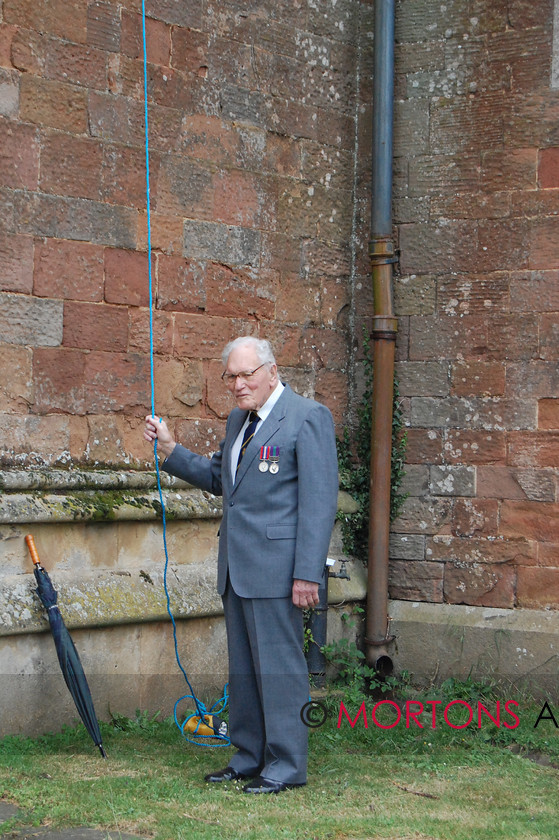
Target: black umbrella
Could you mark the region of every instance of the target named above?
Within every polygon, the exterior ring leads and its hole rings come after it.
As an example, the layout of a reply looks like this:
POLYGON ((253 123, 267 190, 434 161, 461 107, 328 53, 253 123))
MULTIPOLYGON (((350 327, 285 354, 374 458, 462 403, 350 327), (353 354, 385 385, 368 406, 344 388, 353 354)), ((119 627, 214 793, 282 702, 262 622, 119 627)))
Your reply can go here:
POLYGON ((107 758, 102 742, 99 726, 95 712, 90 691, 79 656, 69 633, 65 625, 57 605, 58 595, 48 574, 41 565, 32 535, 27 535, 25 539, 34 565, 34 573, 37 583, 37 592, 46 609, 62 672, 68 688, 73 698, 80 716, 95 745, 99 747, 102 757, 107 758))

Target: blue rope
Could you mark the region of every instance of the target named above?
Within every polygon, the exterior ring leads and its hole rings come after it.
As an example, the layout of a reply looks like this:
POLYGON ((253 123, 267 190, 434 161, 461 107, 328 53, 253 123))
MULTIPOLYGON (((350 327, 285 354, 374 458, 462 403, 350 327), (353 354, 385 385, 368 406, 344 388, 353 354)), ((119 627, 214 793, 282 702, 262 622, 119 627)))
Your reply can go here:
MULTIPOLYGON (((163 580, 168 614, 172 622, 174 647, 176 660, 190 691, 176 701, 174 708, 174 721, 182 735, 187 741, 202 746, 229 746, 230 738, 225 734, 217 732, 209 735, 199 731, 205 724, 206 716, 220 713, 225 709, 228 699, 227 684, 224 688, 223 694, 208 711, 205 706, 196 696, 180 658, 178 647, 176 623, 172 612, 167 579, 169 560, 166 532, 166 512, 161 483, 160 471, 157 454, 157 437, 154 442, 154 456, 157 480, 157 485, 162 515, 162 529, 165 560, 163 580), (193 700, 197 710, 186 717, 181 724, 178 719, 177 708, 181 702, 189 699, 193 700), (192 729, 192 739, 184 733, 190 722, 196 716, 198 720, 192 729), (205 742, 210 739, 212 743, 205 742)), ((147 69, 147 50, 145 0, 142 0, 143 71, 144 81, 145 158, 146 168, 147 243, 148 247, 149 307, 150 386, 151 394, 151 416, 155 418, 154 352, 152 263, 149 153, 147 69)))

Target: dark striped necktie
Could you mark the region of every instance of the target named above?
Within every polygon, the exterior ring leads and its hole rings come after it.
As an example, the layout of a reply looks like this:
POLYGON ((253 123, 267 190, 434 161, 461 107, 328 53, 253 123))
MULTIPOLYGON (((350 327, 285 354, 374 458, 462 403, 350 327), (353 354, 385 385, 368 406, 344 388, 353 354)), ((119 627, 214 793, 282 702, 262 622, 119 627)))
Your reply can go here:
POLYGON ((256 411, 251 411, 249 417, 249 422, 245 430, 238 458, 236 470, 238 471, 240 464, 248 446, 248 445, 254 436, 260 417, 256 411))

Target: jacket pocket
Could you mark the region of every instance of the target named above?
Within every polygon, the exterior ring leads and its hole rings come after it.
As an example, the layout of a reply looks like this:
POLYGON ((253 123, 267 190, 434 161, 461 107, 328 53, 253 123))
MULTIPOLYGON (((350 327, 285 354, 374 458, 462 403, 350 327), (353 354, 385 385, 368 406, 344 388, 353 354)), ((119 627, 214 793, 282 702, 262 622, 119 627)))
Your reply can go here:
POLYGON ((297 526, 294 524, 270 524, 266 526, 266 535, 268 539, 295 539, 296 537, 297 526))

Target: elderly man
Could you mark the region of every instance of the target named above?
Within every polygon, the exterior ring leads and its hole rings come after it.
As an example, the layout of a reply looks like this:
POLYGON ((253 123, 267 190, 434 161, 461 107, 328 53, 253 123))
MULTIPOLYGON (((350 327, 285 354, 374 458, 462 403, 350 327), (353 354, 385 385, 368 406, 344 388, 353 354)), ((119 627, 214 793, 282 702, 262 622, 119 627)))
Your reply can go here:
POLYGON ((337 462, 333 420, 327 407, 296 394, 279 380, 276 363, 269 342, 248 336, 236 339, 224 348, 222 379, 238 404, 228 417, 224 442, 211 459, 193 453, 174 441, 164 421, 147 416, 144 437, 151 442, 158 438, 158 452, 165 457, 162 469, 204 490, 223 497, 223 516, 220 531, 218 565, 218 590, 223 600, 228 640, 230 701, 229 720, 231 739, 237 750, 226 768, 205 777, 210 783, 253 778, 243 789, 246 793, 276 793, 306 783, 308 732, 299 715, 308 698, 308 675, 303 650, 303 609, 316 606, 336 511, 337 495, 337 462))

